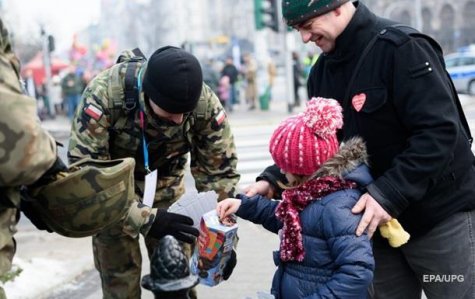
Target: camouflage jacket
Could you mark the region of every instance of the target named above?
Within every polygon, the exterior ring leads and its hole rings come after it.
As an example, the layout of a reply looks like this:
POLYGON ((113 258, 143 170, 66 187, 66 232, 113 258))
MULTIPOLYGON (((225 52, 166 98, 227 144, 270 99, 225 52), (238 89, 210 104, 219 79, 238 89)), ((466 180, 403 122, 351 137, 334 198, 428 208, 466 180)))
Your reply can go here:
MULTIPOLYGON (((146 117, 145 131, 148 150, 150 169, 159 171, 155 199, 155 206, 159 201, 172 202, 178 199, 184 192, 184 177, 189 153, 191 158, 190 168, 198 191, 215 190, 221 199, 234 195, 235 187, 240 177, 236 170, 237 158, 233 136, 225 113, 218 99, 208 86, 204 85, 198 106, 193 112, 186 114, 184 122, 180 125, 172 125, 153 116, 150 108, 144 98, 144 94, 140 93, 140 102, 146 117)), ((143 182, 146 172, 144 166, 139 109, 130 117, 123 108, 124 96, 124 80, 127 61, 115 65, 99 74, 91 81, 85 90, 73 121, 68 155, 71 162, 84 157, 90 157, 96 159, 114 159, 133 156, 136 160, 135 176, 136 184, 143 190, 143 182)), ((145 73, 145 64, 141 73, 145 73)))
POLYGON ((0 123, 0 187, 2 191, 0 198, 0 204, 4 206, 18 206, 19 202, 18 186, 31 184, 39 178, 52 166, 56 159, 56 145, 54 140, 41 126, 37 114, 35 100, 23 94, 19 73, 20 69, 19 61, 12 51, 8 33, 0 19, 0 22, 0 123))

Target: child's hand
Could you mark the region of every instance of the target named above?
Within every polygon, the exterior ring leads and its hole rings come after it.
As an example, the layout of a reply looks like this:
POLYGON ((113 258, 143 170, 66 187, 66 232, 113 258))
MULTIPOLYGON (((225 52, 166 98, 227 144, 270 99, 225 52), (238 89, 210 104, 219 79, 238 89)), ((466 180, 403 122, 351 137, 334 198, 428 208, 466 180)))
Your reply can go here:
POLYGON ((241 200, 234 198, 228 198, 218 202, 216 210, 218 215, 221 220, 230 215, 236 213, 241 204, 241 200))

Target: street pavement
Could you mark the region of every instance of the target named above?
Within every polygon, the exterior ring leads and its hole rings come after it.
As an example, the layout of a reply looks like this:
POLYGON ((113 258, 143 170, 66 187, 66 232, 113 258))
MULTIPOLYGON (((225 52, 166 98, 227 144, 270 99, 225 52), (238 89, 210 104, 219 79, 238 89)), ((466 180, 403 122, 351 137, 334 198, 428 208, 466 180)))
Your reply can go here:
MULTIPOLYGON (((22 217, 16 238, 19 247, 13 262, 24 270, 16 280, 5 285, 7 294, 15 294, 10 298, 25 299, 80 299, 102 299, 99 276, 94 268, 90 238, 72 239, 36 230, 25 217, 22 217)), ((244 299, 257 298, 257 292, 261 291, 268 292, 275 269, 272 260, 272 251, 278 248, 278 238, 261 227, 239 219, 239 243, 237 249, 237 265, 230 279, 215 287, 197 286, 199 298, 211 298, 244 299)), ((244 103, 236 107, 235 111, 228 116, 233 129, 239 159, 238 170, 242 176, 238 188, 242 188, 253 182, 262 169, 272 163, 267 147, 270 135, 278 123, 289 115, 286 102, 281 98, 270 103, 270 111, 253 110, 248 112, 244 103)), ((64 117, 58 117, 54 120, 44 121, 43 126, 47 129, 60 141, 66 144, 69 132, 69 121, 64 117)), ((475 131, 475 98, 462 95, 462 102, 473 133, 475 131)), ((143 265, 142 276, 149 273, 149 262, 142 241, 143 265)), ((143 288, 142 299, 153 299, 153 294, 143 288)), ((192 179, 188 174, 186 185, 187 189, 194 188, 192 179)), ((65 160, 66 148, 61 148, 60 155, 65 160)), ((303 107, 295 109, 294 113, 301 111, 303 107)), ((275 94, 284 94, 280 91, 275 94)))

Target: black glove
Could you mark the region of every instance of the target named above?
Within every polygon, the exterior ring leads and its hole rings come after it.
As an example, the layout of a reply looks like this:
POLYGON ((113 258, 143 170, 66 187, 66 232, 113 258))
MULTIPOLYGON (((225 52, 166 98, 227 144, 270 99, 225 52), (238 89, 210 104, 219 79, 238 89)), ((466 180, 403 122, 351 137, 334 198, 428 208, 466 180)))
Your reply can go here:
POLYGON ((188 243, 192 244, 196 238, 193 238, 199 236, 199 230, 193 227, 193 220, 189 217, 182 215, 168 212, 164 209, 158 209, 156 217, 149 231, 149 235, 155 238, 160 239, 166 235, 172 235, 178 240, 188 243))
POLYGON ((31 197, 28 189, 30 188, 30 190, 50 183, 54 180, 57 174, 61 172, 66 172, 68 169, 59 156, 58 156, 52 166, 34 183, 28 187, 24 186, 20 189, 21 198, 20 205, 20 209, 24 214, 31 222, 36 227, 41 230, 45 230, 51 233, 53 232, 44 222, 39 215, 37 211, 34 207, 32 201, 35 201, 36 199, 31 197))
POLYGON ((28 187, 34 188, 48 184, 55 180, 57 174, 61 172, 67 172, 68 170, 67 166, 64 163, 58 155, 53 165, 34 183, 30 186, 28 187))
POLYGON ((274 164, 275 165, 268 166, 256 179, 256 181, 264 180, 268 182, 272 187, 273 191, 273 196, 269 196, 272 198, 277 198, 275 199, 281 198, 281 195, 284 190, 282 189, 281 185, 287 185, 288 181, 285 175, 286 174, 283 174, 278 166, 274 164))
POLYGON ((223 279, 226 280, 230 277, 237 263, 237 258, 235 250, 233 249, 231 253, 230 259, 227 261, 226 265, 223 270, 223 279))
POLYGON ((20 209, 23 213, 31 222, 34 226, 40 230, 45 230, 51 233, 53 232, 44 222, 41 218, 38 213, 35 209, 33 205, 32 200, 36 200, 29 196, 28 191, 26 187, 22 187, 20 192, 21 194, 20 209))

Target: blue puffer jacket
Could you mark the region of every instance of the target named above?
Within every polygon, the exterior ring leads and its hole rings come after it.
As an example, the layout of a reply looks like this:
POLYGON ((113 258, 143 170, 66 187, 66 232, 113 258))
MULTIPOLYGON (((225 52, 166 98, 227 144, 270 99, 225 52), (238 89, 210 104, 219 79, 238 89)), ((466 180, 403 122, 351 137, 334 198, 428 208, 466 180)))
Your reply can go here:
MULTIPOLYGON (((305 254, 303 262, 282 262, 278 251, 274 252, 274 260, 278 268, 274 276, 271 293, 278 299, 343 298, 353 299, 366 298, 367 289, 373 279, 374 262, 370 240, 366 234, 356 237, 355 232, 362 215, 353 215, 351 210, 362 193, 357 189, 337 191, 311 203, 300 213, 305 254)), ((242 218, 262 225, 271 232, 277 233, 282 227, 282 223, 275 217, 275 212, 278 202, 260 196, 248 197, 241 195, 242 204, 236 214, 242 218)), ((372 180, 367 166, 362 164, 344 176, 345 179, 354 181, 360 186, 365 186, 372 180)))

